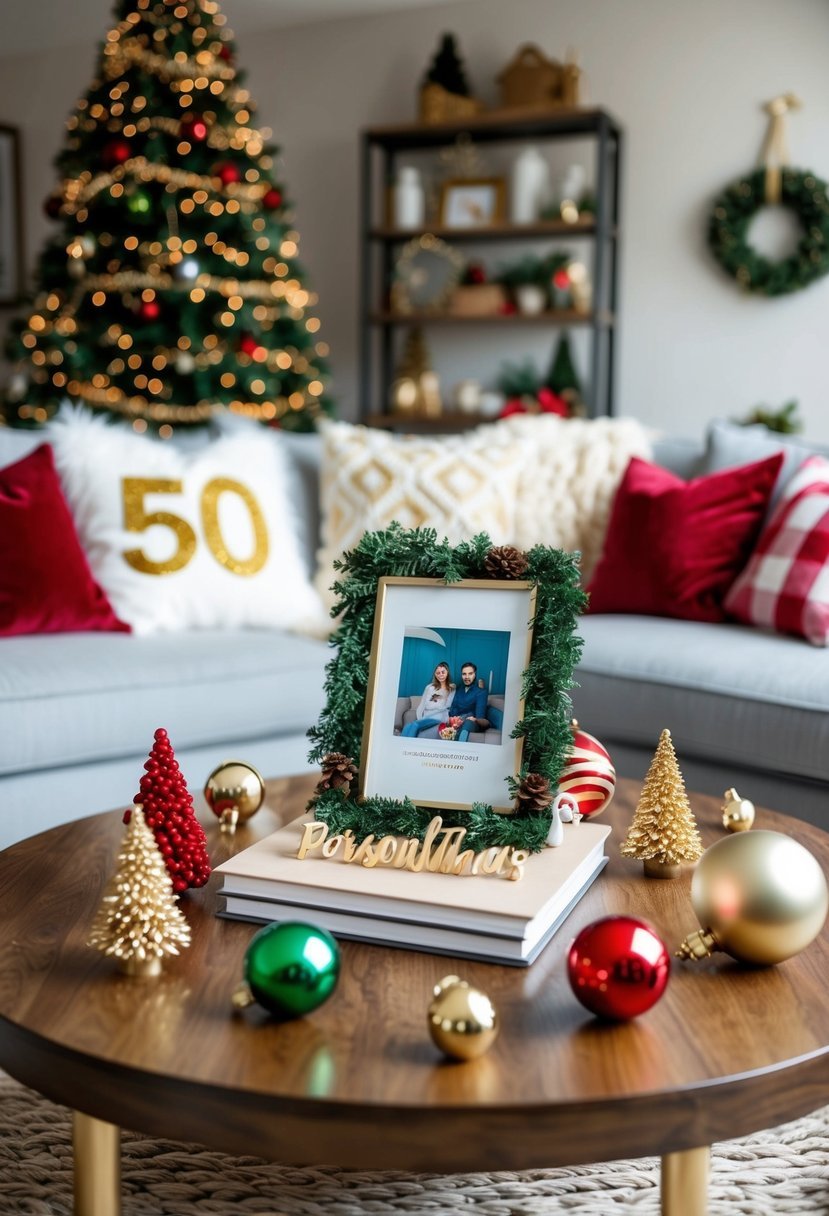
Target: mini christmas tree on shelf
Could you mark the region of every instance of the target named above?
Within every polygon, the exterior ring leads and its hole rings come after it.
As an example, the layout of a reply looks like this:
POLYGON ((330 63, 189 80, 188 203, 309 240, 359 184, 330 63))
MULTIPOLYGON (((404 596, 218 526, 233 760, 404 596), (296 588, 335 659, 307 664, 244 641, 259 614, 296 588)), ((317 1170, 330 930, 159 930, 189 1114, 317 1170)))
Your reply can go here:
MULTIPOLYGON (((179 894, 190 887, 202 887, 207 881, 211 872, 204 830, 194 814, 192 797, 189 793, 165 729, 155 730, 153 745, 134 802, 143 805, 147 825, 153 832, 156 844, 167 866, 175 893, 179 894)), ((132 812, 127 810, 124 819, 129 822, 132 812)))
POLYGON ((642 859, 647 877, 674 877, 679 874, 682 864, 695 862, 702 856, 703 846, 688 799, 669 730, 664 729, 647 774, 633 820, 620 851, 623 856, 642 859))
POLYGON ((565 331, 558 339, 546 381, 546 387, 566 401, 572 416, 582 416, 585 412, 582 385, 575 364, 568 335, 565 331))
POLYGON ((140 805, 135 804, 132 809, 118 858, 117 870, 107 885, 93 924, 88 944, 117 959, 121 968, 126 974, 138 977, 150 977, 160 974, 162 961, 167 955, 176 955, 190 944, 190 927, 176 904, 170 879, 140 805))
POLYGON ((4 410, 10 425, 36 426, 48 420, 64 398, 129 420, 139 432, 155 426, 166 436, 172 428, 202 423, 223 409, 288 429, 313 429, 315 416, 331 409, 324 390, 326 345, 318 339, 319 321, 308 311, 315 303, 297 259, 299 241, 267 129, 255 129, 255 107, 237 71, 234 43, 215 0, 116 0, 114 25, 104 41, 93 82, 68 121, 66 142, 56 161, 60 179, 44 207, 57 227, 39 259, 34 305, 19 322, 7 352, 16 364, 4 410))

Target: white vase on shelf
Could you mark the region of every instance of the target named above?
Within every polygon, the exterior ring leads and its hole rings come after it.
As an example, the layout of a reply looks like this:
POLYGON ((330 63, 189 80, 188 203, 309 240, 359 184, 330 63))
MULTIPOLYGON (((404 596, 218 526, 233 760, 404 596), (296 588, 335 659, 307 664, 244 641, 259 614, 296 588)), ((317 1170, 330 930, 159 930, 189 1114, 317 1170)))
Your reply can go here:
POLYGON ((423 227, 425 216, 425 194, 419 169, 414 166, 400 166, 393 191, 394 205, 394 223, 398 229, 419 229, 423 227))
POLYGON ((513 224, 528 224, 537 220, 549 191, 550 169, 548 163, 538 148, 529 145, 520 152, 513 163, 510 180, 510 217, 513 224))
POLYGON ((531 283, 517 285, 514 289, 514 295, 517 308, 522 315, 529 316, 539 315, 546 309, 548 297, 546 289, 537 284, 531 283))

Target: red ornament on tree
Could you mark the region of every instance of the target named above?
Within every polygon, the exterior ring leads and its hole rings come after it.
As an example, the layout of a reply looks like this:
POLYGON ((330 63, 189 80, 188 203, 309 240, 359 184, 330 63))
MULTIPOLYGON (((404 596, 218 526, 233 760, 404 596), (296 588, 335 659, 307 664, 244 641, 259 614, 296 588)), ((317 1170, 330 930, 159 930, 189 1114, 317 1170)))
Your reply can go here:
POLYGON ((227 62, 233 58, 233 49, 225 42, 221 47, 218 53, 220 58, 227 62))
POLYGON ((665 990, 670 972, 670 955, 664 943, 649 924, 634 917, 618 915, 605 917, 587 926, 579 933, 569 951, 567 966, 570 983, 576 997, 589 1011, 601 1017, 613 1020, 629 1020, 645 1012, 659 1000, 665 990))
POLYGON ((102 160, 107 167, 112 168, 127 161, 132 156, 132 147, 130 143, 123 139, 114 139, 107 142, 102 151, 102 160))
POLYGON ((157 300, 153 299, 148 301, 142 301, 139 306, 138 311, 138 316, 144 321, 152 321, 158 319, 161 311, 160 306, 157 300))
POLYGON ((213 170, 213 174, 221 179, 223 184, 227 185, 240 182, 242 179, 242 174, 240 168, 235 164, 231 162, 224 162, 215 166, 213 170))
POLYGON ((282 204, 283 198, 281 193, 276 187, 271 187, 265 194, 262 199, 263 205, 266 209, 273 210, 278 209, 282 204))
MULTIPOLYGON (((195 816, 192 797, 189 793, 165 729, 157 729, 154 734, 154 745, 144 766, 146 771, 140 782, 140 789, 133 801, 143 807, 146 824, 153 830, 156 843, 164 859, 171 877, 174 891, 180 893, 191 887, 202 887, 207 881, 211 872, 204 831, 195 816)), ((128 809, 124 816, 124 822, 128 823, 131 813, 128 809)))
POLYGON ((52 194, 44 201, 43 209, 48 218, 55 219, 59 217, 63 201, 61 194, 52 194))
POLYGON ((209 129, 205 120, 201 115, 195 114, 189 114, 181 120, 180 129, 180 133, 181 137, 192 142, 201 142, 207 139, 209 129))
POLYGON ((260 348, 260 344, 251 334, 246 334, 240 339, 239 346, 240 351, 252 357, 260 348))

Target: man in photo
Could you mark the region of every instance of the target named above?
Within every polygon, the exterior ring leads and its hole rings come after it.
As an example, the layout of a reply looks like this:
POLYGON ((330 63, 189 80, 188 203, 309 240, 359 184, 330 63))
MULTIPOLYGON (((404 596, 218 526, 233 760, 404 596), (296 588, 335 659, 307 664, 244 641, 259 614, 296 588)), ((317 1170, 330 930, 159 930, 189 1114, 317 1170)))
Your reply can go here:
POLYGON ((459 742, 466 742, 470 733, 476 731, 485 731, 490 724, 486 717, 487 707, 487 693, 485 688, 479 688, 477 680, 477 666, 471 662, 465 662, 461 669, 461 683, 457 686, 452 703, 452 715, 463 719, 457 738, 459 742))

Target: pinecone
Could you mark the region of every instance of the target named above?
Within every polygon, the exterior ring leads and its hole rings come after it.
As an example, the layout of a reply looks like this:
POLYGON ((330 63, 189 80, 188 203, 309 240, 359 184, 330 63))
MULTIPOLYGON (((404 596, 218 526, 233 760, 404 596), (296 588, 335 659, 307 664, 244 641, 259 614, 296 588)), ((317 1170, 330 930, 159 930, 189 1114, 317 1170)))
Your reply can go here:
POLYGON ((350 791, 351 785, 357 778, 357 767, 351 758, 341 753, 328 753, 321 762, 322 776, 316 787, 317 795, 331 789, 341 789, 346 798, 350 791))
POLYGON ((513 546, 505 545, 491 548, 486 556, 484 564, 486 573, 493 579, 520 579, 527 573, 528 563, 526 554, 513 546))
POLYGON ((553 796, 548 778, 538 773, 528 773, 521 782, 515 800, 515 809, 518 814, 536 814, 544 811, 552 804, 553 796))

